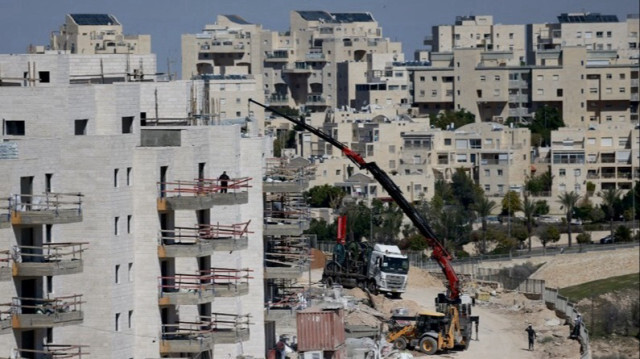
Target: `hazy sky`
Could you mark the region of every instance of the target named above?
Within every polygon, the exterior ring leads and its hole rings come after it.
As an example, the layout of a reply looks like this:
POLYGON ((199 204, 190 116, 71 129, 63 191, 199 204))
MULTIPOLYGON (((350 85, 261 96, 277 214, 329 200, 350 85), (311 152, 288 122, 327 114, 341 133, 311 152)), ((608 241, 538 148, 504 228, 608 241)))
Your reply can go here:
POLYGON ((179 69, 181 45, 180 34, 200 32, 204 25, 213 23, 218 14, 236 14, 253 23, 262 24, 264 29, 284 31, 289 28, 289 14, 291 10, 325 10, 331 12, 343 12, 366 11, 371 12, 382 28, 384 36, 402 42, 406 59, 411 60, 415 49, 423 48, 422 41, 433 25, 452 24, 456 15, 493 15, 494 23, 511 24, 556 22, 556 16, 563 12, 589 11, 617 15, 622 21, 627 14, 640 12, 637 0, 416 0, 195 0, 0 0, 0 53, 24 53, 29 44, 48 45, 50 32, 59 29, 66 13, 109 13, 115 15, 123 25, 125 34, 151 34, 152 51, 157 54, 159 71, 166 71, 168 58, 175 62, 172 69, 179 69))

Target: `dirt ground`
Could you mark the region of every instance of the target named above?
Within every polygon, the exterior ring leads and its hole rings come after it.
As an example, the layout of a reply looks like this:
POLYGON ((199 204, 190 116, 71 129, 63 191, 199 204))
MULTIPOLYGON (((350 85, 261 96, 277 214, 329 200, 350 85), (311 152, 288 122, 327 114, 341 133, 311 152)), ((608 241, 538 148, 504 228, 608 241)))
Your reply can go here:
MULTIPOLYGON (((485 301, 477 300, 472 314, 480 316, 478 339, 474 335, 469 350, 441 353, 436 357, 461 359, 480 358, 522 358, 527 359, 580 358, 580 346, 578 342, 568 338, 570 328, 539 300, 530 300, 520 293, 497 290, 485 301), (538 334, 534 351, 529 351, 525 329, 530 322, 538 334)), ((533 278, 544 279, 549 286, 564 287, 598 279, 640 271, 639 248, 575 254, 558 255, 546 258, 545 263, 533 276, 533 278)), ((395 300, 379 295, 372 298, 375 309, 367 305, 369 298, 367 294, 358 289, 344 290, 343 294, 361 299, 361 303, 347 312, 345 320, 349 324, 379 325, 381 319, 388 318, 394 309, 405 308, 411 314, 423 309, 434 309, 434 299, 438 293, 445 290, 444 284, 427 272, 411 266, 407 291, 403 294, 402 299, 395 300)), ((594 357, 622 354, 627 358, 640 358, 638 341, 634 339, 620 338, 611 340, 600 340, 591 343, 594 357)), ((311 282, 317 282, 321 278, 322 269, 313 269, 311 275, 311 282)), ((491 288, 468 288, 469 291, 480 290, 491 292, 491 288)), ((414 357, 423 357, 423 353, 413 352, 414 357)))

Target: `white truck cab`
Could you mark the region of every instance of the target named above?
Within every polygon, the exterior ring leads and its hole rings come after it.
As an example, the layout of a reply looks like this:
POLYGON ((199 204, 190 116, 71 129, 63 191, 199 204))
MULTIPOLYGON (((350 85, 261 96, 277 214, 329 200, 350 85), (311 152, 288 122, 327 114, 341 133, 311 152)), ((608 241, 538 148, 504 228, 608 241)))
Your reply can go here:
POLYGON ((391 293, 392 295, 397 296, 405 291, 408 277, 409 263, 407 256, 402 254, 397 246, 391 245, 376 244, 372 252, 370 257, 368 277, 376 281, 377 291, 391 293))

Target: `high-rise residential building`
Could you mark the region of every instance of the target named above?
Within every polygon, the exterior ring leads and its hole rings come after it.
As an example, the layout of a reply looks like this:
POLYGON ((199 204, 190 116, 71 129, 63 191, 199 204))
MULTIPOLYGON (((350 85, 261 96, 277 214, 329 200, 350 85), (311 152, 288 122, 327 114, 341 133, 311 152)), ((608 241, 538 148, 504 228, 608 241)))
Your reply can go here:
POLYGON ((147 54, 151 53, 151 40, 150 35, 128 35, 123 33, 123 27, 113 14, 67 14, 64 23, 58 32, 52 32, 49 47, 52 50, 64 50, 74 54, 147 54))
POLYGON ((48 50, 42 54, 0 55, 0 116, 3 120, 0 148, 0 190, 4 203, 0 205, 0 335, 0 356, 34 358, 65 354, 91 353, 91 358, 131 358, 241 356, 263 357, 265 352, 263 296, 262 189, 263 158, 270 156, 269 137, 259 136, 256 121, 213 121, 202 114, 206 104, 204 93, 218 94, 224 84, 230 97, 248 79, 223 77, 180 81, 160 81, 155 75, 155 54, 75 54, 48 50), (129 65, 134 63, 144 76, 130 76, 129 65), (219 177, 225 170, 229 178, 225 184, 219 177))

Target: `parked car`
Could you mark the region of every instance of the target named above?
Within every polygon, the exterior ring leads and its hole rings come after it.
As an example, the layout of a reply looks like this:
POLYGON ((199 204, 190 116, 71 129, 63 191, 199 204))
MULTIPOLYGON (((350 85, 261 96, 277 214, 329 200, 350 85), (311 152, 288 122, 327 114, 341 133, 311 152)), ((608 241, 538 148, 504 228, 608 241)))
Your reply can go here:
POLYGON ((562 223, 561 219, 558 217, 547 215, 543 215, 538 218, 538 223, 551 224, 558 224, 562 223))
POLYGON ((600 244, 610 244, 614 243, 614 238, 612 237, 614 236, 608 235, 601 239, 600 240, 600 244))

